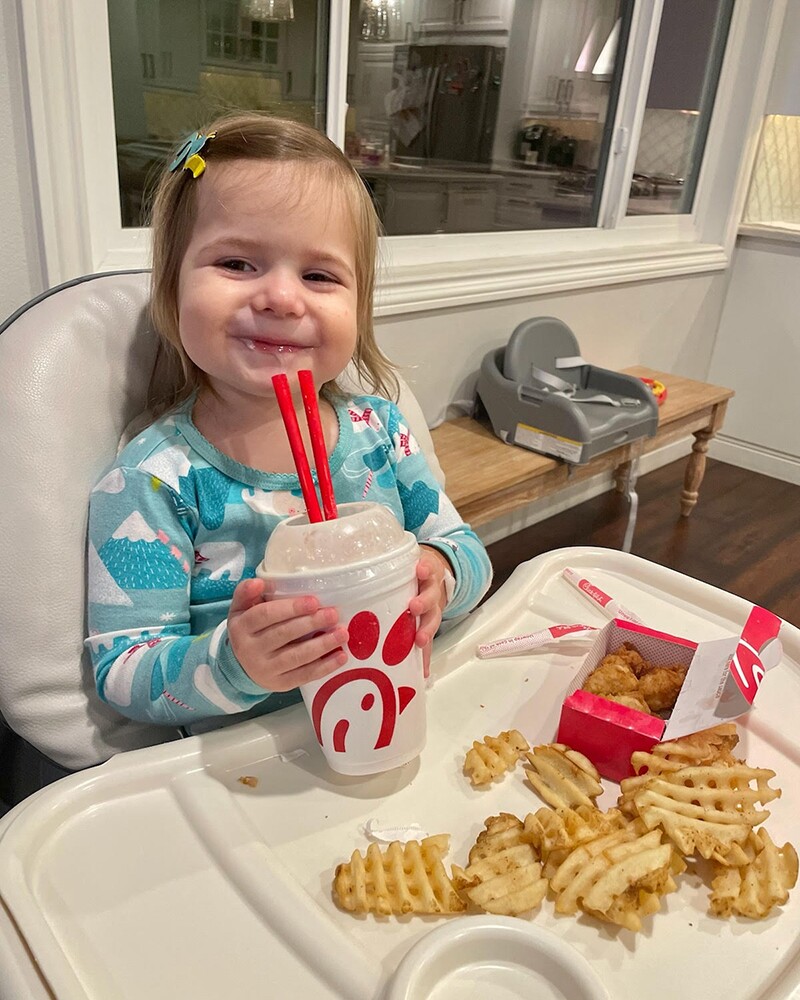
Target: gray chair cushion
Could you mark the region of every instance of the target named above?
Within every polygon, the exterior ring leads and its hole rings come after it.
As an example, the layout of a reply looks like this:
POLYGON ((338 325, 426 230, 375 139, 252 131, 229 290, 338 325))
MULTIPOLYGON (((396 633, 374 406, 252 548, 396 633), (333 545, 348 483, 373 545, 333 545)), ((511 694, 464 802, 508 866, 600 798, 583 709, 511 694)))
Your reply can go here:
MULTIPOLYGON (((5 529, 3 543, 6 570, 0 577, 0 712, 11 728, 45 755, 65 768, 78 769, 103 761, 116 753, 178 738, 178 731, 127 720, 105 705, 97 695, 88 654, 84 650, 88 497, 102 470, 115 456, 123 431, 143 409, 158 342, 145 317, 150 284, 148 271, 89 276, 49 292, 13 316, 0 331, 0 516, 5 529)), ((422 411, 405 383, 399 403, 436 474, 442 477, 422 411)))

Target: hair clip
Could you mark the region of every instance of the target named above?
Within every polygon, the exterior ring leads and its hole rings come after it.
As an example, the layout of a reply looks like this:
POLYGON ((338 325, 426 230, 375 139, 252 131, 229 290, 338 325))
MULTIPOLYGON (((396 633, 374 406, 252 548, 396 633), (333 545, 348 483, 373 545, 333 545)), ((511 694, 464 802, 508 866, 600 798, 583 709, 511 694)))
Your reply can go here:
POLYGON ((187 138, 180 147, 175 158, 169 168, 170 173, 180 169, 189 170, 195 179, 201 175, 206 167, 206 162, 200 154, 208 142, 216 136, 216 131, 206 135, 198 131, 187 138))

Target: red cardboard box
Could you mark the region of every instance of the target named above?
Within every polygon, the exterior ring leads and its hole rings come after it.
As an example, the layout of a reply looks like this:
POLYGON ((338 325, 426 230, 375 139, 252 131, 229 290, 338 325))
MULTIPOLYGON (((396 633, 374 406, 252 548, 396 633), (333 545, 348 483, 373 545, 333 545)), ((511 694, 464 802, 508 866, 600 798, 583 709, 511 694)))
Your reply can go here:
POLYGON ((634 773, 630 763, 632 752, 639 750, 648 750, 658 742, 675 739, 739 717, 749 711, 766 668, 779 661, 782 652, 778 638, 781 619, 762 608, 754 607, 740 635, 700 643, 659 632, 623 619, 614 619, 599 631, 563 702, 557 740, 586 755, 595 765, 602 776, 617 782, 634 773), (687 667, 686 677, 668 721, 610 701, 580 688, 605 655, 615 652, 625 641, 632 643, 646 661, 658 666, 680 664, 687 667))

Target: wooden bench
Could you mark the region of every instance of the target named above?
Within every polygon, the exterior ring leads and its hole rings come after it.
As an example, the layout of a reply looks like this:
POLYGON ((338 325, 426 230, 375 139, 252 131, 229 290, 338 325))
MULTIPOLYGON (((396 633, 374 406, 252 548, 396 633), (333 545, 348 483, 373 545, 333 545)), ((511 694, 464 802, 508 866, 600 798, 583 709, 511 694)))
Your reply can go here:
POLYGON ((446 478, 446 491, 464 520, 475 527, 607 470, 613 470, 617 489, 626 493, 637 460, 641 455, 693 434, 695 439, 687 464, 680 504, 682 516, 689 516, 697 500, 704 473, 709 442, 722 425, 728 401, 734 394, 733 390, 657 371, 641 366, 625 369, 627 374, 659 380, 667 387, 667 396, 659 411, 659 424, 656 436, 632 442, 598 456, 585 465, 574 466, 516 446, 509 446, 496 437, 490 427, 469 417, 447 421, 431 432, 436 452, 446 478))

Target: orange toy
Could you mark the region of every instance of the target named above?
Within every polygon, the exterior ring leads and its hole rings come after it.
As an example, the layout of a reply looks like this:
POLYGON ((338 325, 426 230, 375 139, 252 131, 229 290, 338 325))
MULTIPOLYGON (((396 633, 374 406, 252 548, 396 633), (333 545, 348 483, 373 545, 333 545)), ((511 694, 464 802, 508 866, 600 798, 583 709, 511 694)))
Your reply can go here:
POLYGON ((660 381, 648 378, 641 378, 641 381, 650 387, 657 400, 658 405, 661 406, 667 397, 667 387, 660 381))

